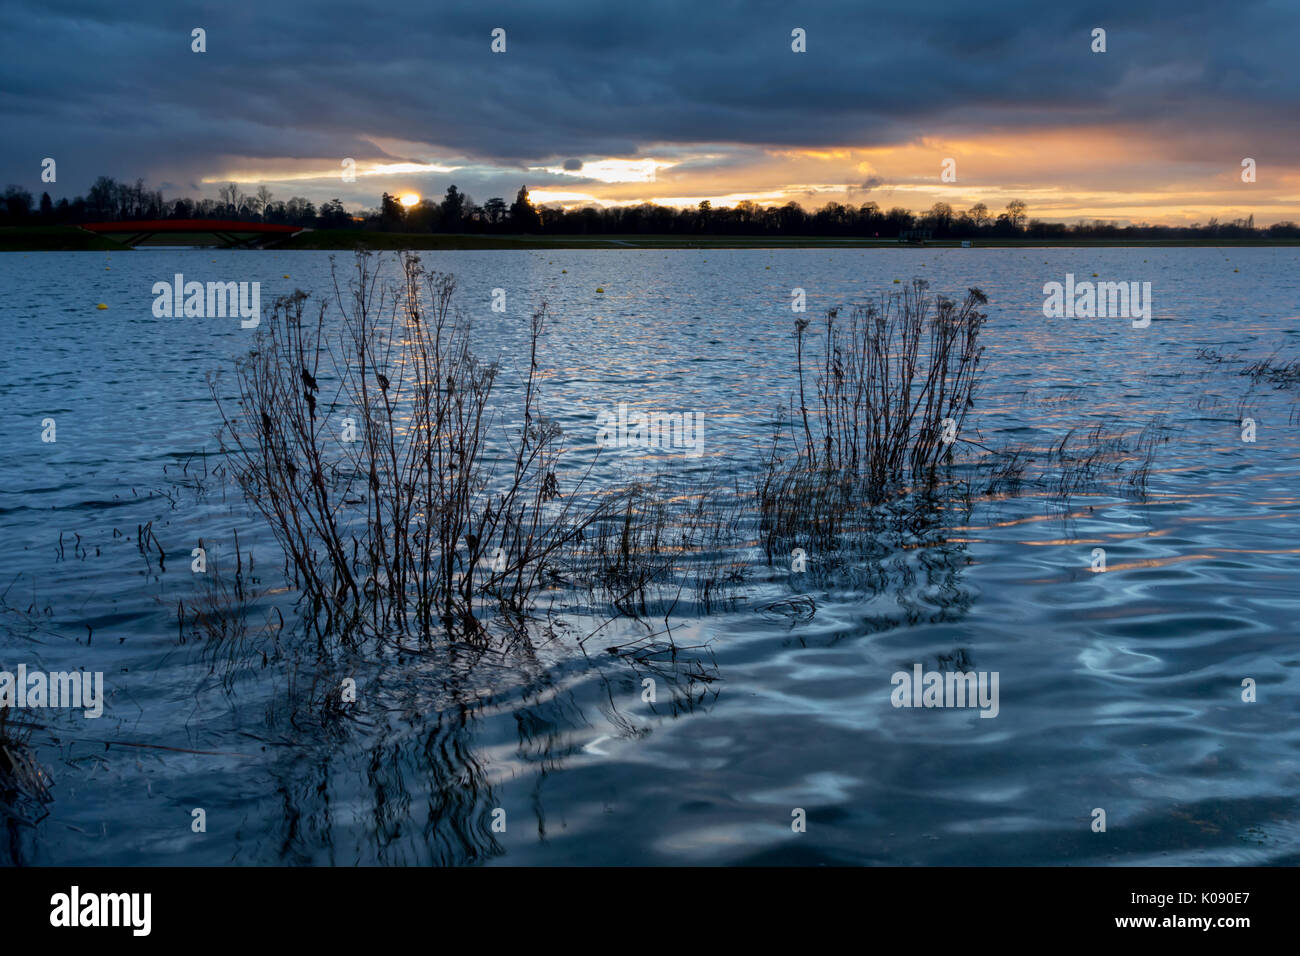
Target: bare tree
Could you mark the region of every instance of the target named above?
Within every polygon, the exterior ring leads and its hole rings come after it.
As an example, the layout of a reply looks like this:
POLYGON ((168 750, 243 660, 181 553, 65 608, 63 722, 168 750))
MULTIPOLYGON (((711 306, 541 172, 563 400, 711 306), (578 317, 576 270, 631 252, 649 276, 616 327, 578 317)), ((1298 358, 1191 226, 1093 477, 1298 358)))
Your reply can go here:
POLYGON ((249 208, 251 198, 240 191, 238 184, 232 181, 219 189, 219 195, 229 214, 236 217, 245 209, 249 208))
POLYGON ((258 187, 255 199, 255 209, 261 213, 264 220, 266 213, 272 199, 272 194, 265 184, 258 187))
POLYGON ((1007 204, 1006 211, 1008 219, 1013 227, 1018 230, 1023 229, 1026 219, 1026 214, 1027 206, 1025 202, 1016 198, 1007 204))

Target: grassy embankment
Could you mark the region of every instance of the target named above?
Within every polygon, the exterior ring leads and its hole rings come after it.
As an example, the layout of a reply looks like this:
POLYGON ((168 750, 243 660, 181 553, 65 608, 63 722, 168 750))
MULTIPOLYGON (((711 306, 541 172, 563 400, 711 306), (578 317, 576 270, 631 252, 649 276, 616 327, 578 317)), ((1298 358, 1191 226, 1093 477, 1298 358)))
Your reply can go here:
POLYGON ((0 228, 0 252, 118 250, 124 250, 129 247, 71 226, 32 226, 28 227, 10 227, 0 228))
MULTIPOLYGON (((346 249, 365 248, 379 250, 567 249, 672 248, 731 249, 756 248, 888 248, 910 247, 892 238, 717 236, 684 237, 671 235, 569 236, 500 236, 363 232, 351 230, 315 230, 294 236, 281 248, 298 249, 346 249)), ((973 247, 1106 247, 1263 246, 1300 245, 1300 240, 1223 240, 1205 239, 1177 240, 1097 240, 979 239, 972 242, 973 247)), ((961 247, 961 240, 931 240, 914 248, 961 247)))
MULTIPOLYGON (((961 240, 931 240, 922 245, 910 246, 885 238, 718 236, 689 237, 670 235, 562 236, 395 233, 352 230, 312 230, 295 235, 274 248, 316 250, 351 250, 361 248, 376 250, 620 249, 634 248, 655 249, 909 248, 961 247, 961 240)), ((0 251, 124 250, 130 247, 70 226, 0 227, 0 251)), ((972 247, 1106 247, 1289 246, 1300 245, 1300 240, 1244 239, 1131 240, 1083 239, 974 239, 972 247)), ((202 243, 210 236, 168 236, 168 244, 202 243)))

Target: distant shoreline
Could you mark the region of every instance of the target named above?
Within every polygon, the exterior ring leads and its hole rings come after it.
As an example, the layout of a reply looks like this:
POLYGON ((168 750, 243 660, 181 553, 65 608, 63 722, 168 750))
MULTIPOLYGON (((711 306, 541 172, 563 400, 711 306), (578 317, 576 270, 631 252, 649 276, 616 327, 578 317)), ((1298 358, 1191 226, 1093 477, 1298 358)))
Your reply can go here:
MULTIPOLYGON (((513 236, 462 234, 396 233, 351 230, 311 230, 267 249, 272 250, 349 250, 360 248, 379 250, 497 250, 514 249, 574 250, 612 249, 836 249, 961 248, 963 239, 927 240, 921 244, 881 238, 795 236, 786 238, 761 236, 712 236, 686 237, 675 235, 568 236, 523 235, 513 236)), ((1279 247, 1300 245, 1300 239, 1029 239, 970 239, 971 248, 1062 247, 1094 248, 1205 247, 1279 247)), ((128 251, 131 247, 69 226, 0 227, 0 252, 77 251, 128 251)))

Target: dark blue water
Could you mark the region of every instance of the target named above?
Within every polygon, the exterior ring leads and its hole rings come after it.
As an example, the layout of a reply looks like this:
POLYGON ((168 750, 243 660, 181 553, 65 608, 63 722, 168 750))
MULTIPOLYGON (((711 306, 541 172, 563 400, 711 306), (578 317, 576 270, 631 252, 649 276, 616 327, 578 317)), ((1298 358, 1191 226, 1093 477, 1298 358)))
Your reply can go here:
POLYGON ((811 318, 920 276, 954 296, 975 284, 989 294, 985 383, 965 428, 983 444, 1048 447, 1070 430, 1159 428, 1162 437, 1144 495, 1115 481, 1065 497, 1032 467, 1021 494, 982 496, 942 534, 889 552, 869 580, 802 578, 756 561, 735 602, 704 615, 692 601, 670 621, 608 618, 592 605, 537 617, 530 642, 486 650, 442 645, 368 652, 320 666, 297 638, 275 543, 220 471, 208 377, 249 349, 253 335, 230 318, 154 318, 152 284, 173 279, 261 281, 264 309, 276 292, 329 287, 328 253, 172 251, 0 255, 0 411, 8 428, 0 469, 0 668, 104 671, 107 699, 101 719, 50 710, 20 712, 53 797, 34 826, 9 821, 0 858, 38 864, 475 863, 1253 864, 1299 860, 1296 608, 1300 605, 1300 394, 1237 375, 1240 360, 1300 354, 1300 257, 1294 249, 1139 249, 460 252, 426 255, 428 264, 455 273, 482 352, 501 359, 505 395, 520 373, 529 310, 544 297, 555 316, 544 338, 545 400, 580 460, 592 450, 597 413, 612 406, 702 414, 706 440, 701 458, 631 451, 601 460, 593 479, 613 487, 641 470, 723 482, 752 469, 793 386, 791 288, 805 288, 811 318), (219 565, 234 563, 234 535, 254 556, 258 596, 241 640, 203 641, 177 626, 176 605, 202 597, 189 555, 201 537, 219 565), (1152 282, 1153 323, 1043 317, 1043 285, 1066 277, 1152 282), (914 666, 999 673, 1000 712, 991 720, 972 709, 894 708, 890 675, 914 666), (321 688, 343 675, 357 680, 358 704, 343 720, 320 717, 321 688), (137 529, 149 522, 167 557, 141 553, 137 529), (645 649, 632 657, 603 651, 635 640, 645 649), (1256 442, 1241 441, 1241 418, 1256 420, 1256 442), (1106 549, 1106 573, 1089 570, 1095 547, 1106 549), (40 441, 44 418, 56 419, 57 442, 40 441), (495 288, 507 290, 507 312, 490 310, 495 288), (1196 357, 1206 347, 1229 359, 1215 365, 1196 357), (1092 830, 1095 808, 1106 810, 1106 833, 1092 830), (206 811, 206 833, 192 830, 194 809, 206 811), (1256 682, 1257 700, 1241 700, 1245 678, 1256 682), (806 812, 806 832, 791 829, 794 810, 806 812), (670 636, 680 654, 653 653, 670 636))

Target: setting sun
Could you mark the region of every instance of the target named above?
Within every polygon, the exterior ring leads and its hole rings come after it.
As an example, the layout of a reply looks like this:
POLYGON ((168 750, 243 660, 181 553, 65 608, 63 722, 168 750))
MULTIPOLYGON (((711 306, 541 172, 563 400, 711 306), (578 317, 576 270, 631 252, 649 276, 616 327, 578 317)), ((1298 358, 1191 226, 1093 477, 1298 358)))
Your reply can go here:
POLYGON ((400 199, 401 204, 408 207, 416 205, 420 202, 421 198, 418 194, 412 193, 406 193, 401 196, 400 199))

